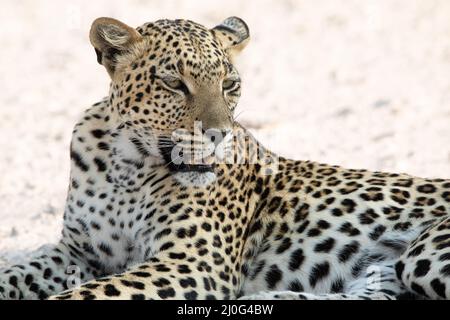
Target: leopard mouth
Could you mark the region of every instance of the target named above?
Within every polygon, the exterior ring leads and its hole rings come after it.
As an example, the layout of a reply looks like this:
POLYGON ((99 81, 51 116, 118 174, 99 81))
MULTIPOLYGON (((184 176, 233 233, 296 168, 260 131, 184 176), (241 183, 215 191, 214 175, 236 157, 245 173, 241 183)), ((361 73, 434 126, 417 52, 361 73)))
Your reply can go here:
POLYGON ((177 165, 169 164, 169 169, 174 172, 190 172, 203 173, 212 172, 214 171, 214 167, 211 163, 211 165, 203 164, 181 164, 177 165))
POLYGON ((159 148, 162 156, 166 165, 170 172, 176 180, 180 184, 187 187, 205 187, 209 185, 215 181, 217 176, 214 172, 214 164, 207 164, 203 163, 199 164, 175 163, 172 159, 171 153, 172 149, 165 146, 159 148))
POLYGON ((164 146, 159 145, 159 150, 165 162, 168 169, 173 173, 210 173, 214 172, 214 164, 198 163, 199 164, 180 163, 176 163, 172 158, 172 150, 175 145, 167 145, 167 141, 164 146))

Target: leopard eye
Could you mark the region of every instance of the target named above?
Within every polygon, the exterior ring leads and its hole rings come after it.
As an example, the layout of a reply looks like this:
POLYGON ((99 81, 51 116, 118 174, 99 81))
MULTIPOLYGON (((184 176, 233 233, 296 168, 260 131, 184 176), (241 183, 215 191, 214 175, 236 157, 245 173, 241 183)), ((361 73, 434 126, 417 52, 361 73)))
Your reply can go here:
POLYGON ((171 89, 179 91, 181 91, 186 94, 190 93, 189 92, 189 90, 183 81, 179 79, 175 78, 170 78, 168 79, 163 79, 163 81, 167 87, 168 86, 171 89))
POLYGON ((222 88, 224 91, 231 90, 236 87, 239 82, 238 80, 232 79, 225 79, 222 84, 222 88))

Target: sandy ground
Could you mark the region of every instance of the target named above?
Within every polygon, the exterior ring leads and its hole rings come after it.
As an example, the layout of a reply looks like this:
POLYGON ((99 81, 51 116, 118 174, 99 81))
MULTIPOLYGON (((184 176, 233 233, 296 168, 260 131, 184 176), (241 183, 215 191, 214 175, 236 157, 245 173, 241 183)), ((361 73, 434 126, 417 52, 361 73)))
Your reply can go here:
POLYGON ((97 63, 87 37, 90 24, 97 16, 113 16, 135 26, 159 18, 188 18, 212 27, 228 16, 237 15, 246 20, 251 28, 252 42, 242 55, 239 64, 244 83, 238 119, 250 128, 267 146, 283 155, 300 159, 310 159, 350 167, 403 172, 430 177, 450 177, 450 0, 324 0, 184 1, 180 0, 150 1, 131 0, 127 1, 19 1, 5 0, 0 3, 0 37, 2 45, 0 67, 0 262, 16 262, 43 244, 56 241, 59 237, 69 172, 68 150, 72 126, 84 109, 107 93, 108 79, 106 73, 97 63))

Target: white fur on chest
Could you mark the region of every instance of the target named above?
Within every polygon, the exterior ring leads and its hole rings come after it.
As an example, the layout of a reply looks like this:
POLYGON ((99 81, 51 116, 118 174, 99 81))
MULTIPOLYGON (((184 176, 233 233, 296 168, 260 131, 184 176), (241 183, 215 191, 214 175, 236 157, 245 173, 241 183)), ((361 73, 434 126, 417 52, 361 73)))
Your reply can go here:
POLYGON ((154 175, 153 167, 156 161, 153 157, 143 158, 125 136, 118 136, 116 141, 111 144, 113 148, 111 156, 108 160, 108 169, 105 175, 92 176, 80 172, 77 178, 80 186, 70 191, 68 202, 72 209, 72 214, 68 215, 65 223, 69 227, 80 231, 81 235, 77 236, 77 241, 81 251, 90 251, 90 258, 99 262, 107 273, 120 272, 129 266, 144 261, 152 251, 149 239, 153 227, 144 219, 150 210, 147 206, 151 201, 150 194, 151 190, 146 186, 140 187, 148 177, 154 175), (95 193, 92 197, 85 194, 88 189, 95 193))

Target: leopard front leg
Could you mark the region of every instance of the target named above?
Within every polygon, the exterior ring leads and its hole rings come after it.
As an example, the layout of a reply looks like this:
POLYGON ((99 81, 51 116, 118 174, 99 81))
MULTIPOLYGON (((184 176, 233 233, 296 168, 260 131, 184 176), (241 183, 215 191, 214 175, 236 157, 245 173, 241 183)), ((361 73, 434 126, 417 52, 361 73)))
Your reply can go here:
POLYGON ((423 232, 410 246, 404 253, 396 265, 397 275, 409 290, 425 298, 434 299, 450 299, 450 217, 446 217, 423 232))
POLYGON ((343 293, 333 293, 317 294, 304 292, 284 291, 265 291, 250 295, 241 297, 240 300, 393 300, 406 294, 407 290, 400 280, 397 279, 393 262, 385 262, 380 264, 373 264, 367 267, 365 274, 362 277, 349 281, 343 293))
POLYGON ((25 263, 16 265, 0 270, 0 300, 19 299, 45 299, 50 296, 66 290, 71 287, 79 285, 80 282, 89 280, 93 278, 92 270, 73 255, 68 247, 60 242, 59 244, 48 247, 43 254, 25 263))
POLYGON ((96 299, 101 300, 142 300, 155 299, 160 300, 175 299, 179 300, 230 299, 235 299, 234 289, 231 283, 222 279, 228 277, 218 275, 206 261, 187 262, 164 259, 152 258, 148 263, 140 264, 123 273, 109 276, 86 283, 77 288, 62 293, 49 299, 53 300, 92 300, 96 299))
POLYGON ((338 293, 334 294, 314 294, 305 292, 281 291, 269 291, 265 292, 260 292, 256 294, 242 297, 238 300, 394 300, 395 298, 385 294, 378 292, 376 292, 364 295, 360 295, 342 294, 338 293))

